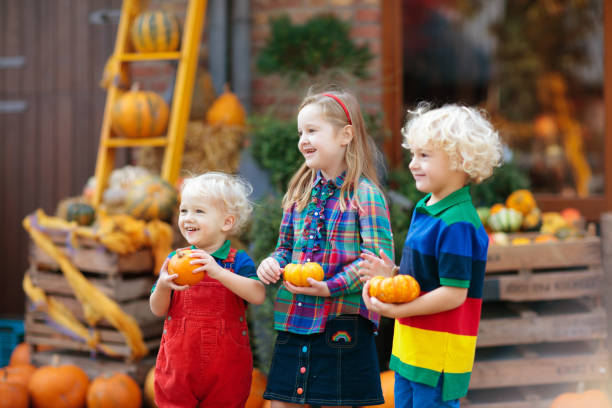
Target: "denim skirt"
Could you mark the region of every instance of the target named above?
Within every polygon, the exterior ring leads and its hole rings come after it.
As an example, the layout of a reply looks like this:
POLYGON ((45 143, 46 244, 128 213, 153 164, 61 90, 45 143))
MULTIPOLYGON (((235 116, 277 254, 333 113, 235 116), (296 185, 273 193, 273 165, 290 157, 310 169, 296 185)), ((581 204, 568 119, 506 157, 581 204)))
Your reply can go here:
POLYGON ((373 324, 368 320, 358 315, 340 315, 328 321, 324 333, 301 335, 283 331, 278 332, 264 398, 294 403, 324 406, 360 405, 375 405, 384 403, 381 387, 379 365, 374 337, 373 324))

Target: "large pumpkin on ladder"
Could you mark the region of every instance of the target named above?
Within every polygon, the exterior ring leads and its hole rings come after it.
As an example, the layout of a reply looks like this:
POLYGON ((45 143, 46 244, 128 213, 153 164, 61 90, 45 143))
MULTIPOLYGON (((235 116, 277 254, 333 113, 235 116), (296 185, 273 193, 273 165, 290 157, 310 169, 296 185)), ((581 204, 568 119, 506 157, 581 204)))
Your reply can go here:
POLYGON ((174 187, 164 180, 157 176, 149 176, 135 181, 132 187, 128 191, 126 195, 126 212, 135 218, 147 220, 159 219, 165 221, 170 221, 177 205, 177 193, 174 187))
POLYGON ((130 91, 125 93, 118 98, 112 109, 111 115, 112 129, 117 135, 128 138, 148 138, 158 136, 165 132, 168 123, 169 113, 169 108, 167 104, 159 94, 149 91, 140 91, 137 84, 130 91))
POLYGON ((147 11, 140 14, 133 21, 131 27, 131 36, 132 44, 137 52, 167 52, 176 51, 179 47, 179 41, 180 33, 178 20, 173 15, 163 11, 147 11))

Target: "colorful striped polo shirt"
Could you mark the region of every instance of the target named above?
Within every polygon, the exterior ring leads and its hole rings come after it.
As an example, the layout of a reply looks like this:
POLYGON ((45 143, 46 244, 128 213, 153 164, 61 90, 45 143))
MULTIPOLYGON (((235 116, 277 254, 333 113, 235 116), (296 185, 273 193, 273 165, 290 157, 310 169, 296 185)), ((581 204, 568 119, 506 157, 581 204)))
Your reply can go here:
POLYGON ((444 375, 442 399, 449 400, 460 398, 466 395, 474 360, 477 334, 481 311, 482 295, 488 244, 488 237, 472 203, 468 187, 463 187, 433 205, 427 206, 428 194, 416 205, 411 224, 403 249, 400 273, 413 275, 422 288, 421 296, 443 285, 468 289, 467 298, 461 306, 451 310, 435 314, 396 319, 390 368, 409 380, 436 387, 440 375, 444 375))

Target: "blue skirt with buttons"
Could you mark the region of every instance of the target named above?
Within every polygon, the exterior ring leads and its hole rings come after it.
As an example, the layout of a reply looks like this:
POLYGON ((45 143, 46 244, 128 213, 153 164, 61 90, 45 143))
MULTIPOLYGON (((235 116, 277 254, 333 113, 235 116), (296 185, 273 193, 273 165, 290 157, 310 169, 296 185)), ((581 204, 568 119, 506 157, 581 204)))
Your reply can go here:
POLYGON ((278 332, 264 398, 300 404, 309 404, 323 406, 375 405, 384 403, 381 387, 379 365, 374 337, 373 324, 368 320, 358 315, 340 315, 327 322, 325 332, 316 334, 302 335, 282 331, 278 332))

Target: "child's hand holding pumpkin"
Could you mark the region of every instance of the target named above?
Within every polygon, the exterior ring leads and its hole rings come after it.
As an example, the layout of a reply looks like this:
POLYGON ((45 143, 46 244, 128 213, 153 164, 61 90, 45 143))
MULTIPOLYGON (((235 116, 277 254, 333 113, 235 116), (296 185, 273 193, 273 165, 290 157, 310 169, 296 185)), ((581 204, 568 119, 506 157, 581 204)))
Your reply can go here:
POLYGON ((220 274, 224 273, 224 268, 221 267, 212 256, 205 251, 200 249, 193 249, 189 257, 193 258, 190 263, 194 265, 202 265, 193 270, 193 274, 204 272, 211 278, 215 279, 219 279, 220 274))
POLYGON ((157 283, 158 287, 164 289, 170 289, 180 291, 188 289, 190 285, 177 285, 174 281, 178 276, 178 274, 168 274, 168 267, 169 259, 166 259, 164 263, 161 268, 159 276, 157 283))

